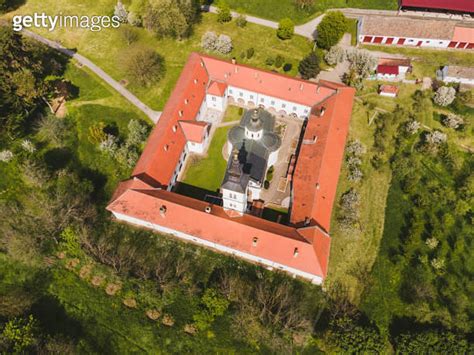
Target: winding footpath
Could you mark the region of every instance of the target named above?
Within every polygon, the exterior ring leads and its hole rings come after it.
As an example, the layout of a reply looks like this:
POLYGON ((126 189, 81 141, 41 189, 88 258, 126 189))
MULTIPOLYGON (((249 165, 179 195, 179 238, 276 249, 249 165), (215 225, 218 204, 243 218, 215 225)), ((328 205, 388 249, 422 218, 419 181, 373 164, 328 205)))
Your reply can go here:
POLYGON ((23 30, 23 33, 27 36, 36 40, 76 60, 84 66, 88 68, 108 84, 132 104, 144 113, 155 123, 159 120, 162 112, 153 110, 141 101, 133 94, 125 88, 99 67, 87 58, 67 48, 56 42, 43 37, 33 32, 27 30, 23 30))

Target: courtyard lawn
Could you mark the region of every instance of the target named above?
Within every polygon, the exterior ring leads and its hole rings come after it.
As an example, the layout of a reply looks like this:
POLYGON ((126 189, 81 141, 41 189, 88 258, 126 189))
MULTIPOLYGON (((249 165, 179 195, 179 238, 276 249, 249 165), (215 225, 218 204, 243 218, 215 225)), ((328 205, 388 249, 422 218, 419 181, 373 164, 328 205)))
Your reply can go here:
POLYGON ((240 121, 242 117, 243 113, 243 109, 239 107, 231 105, 229 105, 224 115, 222 122, 226 123, 229 122, 240 121))
MULTIPOLYGON (((293 65, 288 75, 296 75, 298 63, 312 48, 311 42, 307 39, 296 35, 290 40, 282 41, 276 37, 276 30, 250 23, 244 28, 240 28, 233 22, 225 24, 218 24, 214 14, 204 13, 200 24, 195 25, 192 36, 185 40, 180 41, 170 38, 159 39, 152 33, 142 28, 137 28, 138 36, 137 44, 143 44, 154 48, 164 59, 165 73, 161 79, 148 87, 139 86, 133 83, 128 83, 127 88, 150 107, 156 110, 162 109, 172 90, 190 53, 194 51, 202 51, 200 43, 202 35, 207 31, 213 31, 219 34, 225 34, 231 36, 234 50, 224 58, 236 57, 238 61, 262 68, 283 72, 282 68, 267 67, 265 60, 270 57, 274 58, 278 55, 285 57, 285 62, 293 65), (254 47, 255 55, 250 59, 242 59, 240 55, 250 47, 254 47)), ((40 34, 46 37, 61 42, 65 47, 73 48, 91 60, 118 81, 126 78, 120 64, 121 60, 130 49, 123 37, 121 29, 104 29, 98 33, 76 28, 67 28, 49 32, 45 29, 34 29, 40 34)), ((64 15, 72 14, 76 15, 109 14, 113 12, 116 0, 69 2, 65 5, 53 0, 28 0, 26 4, 14 12, 4 15, 3 18, 10 18, 16 14, 30 14, 35 12, 51 14, 56 14, 60 12, 64 15)))
POLYGON ((436 70, 445 65, 449 65, 472 66, 473 60, 471 52, 467 51, 441 50, 431 49, 409 48, 404 48, 392 46, 382 46, 364 45, 361 47, 370 50, 385 52, 391 54, 398 54, 403 55, 412 59, 413 71, 413 77, 421 79, 423 77, 427 77, 436 78, 436 70))
POLYGON ((215 192, 219 189, 222 183, 227 165, 227 163, 222 154, 222 150, 227 140, 227 134, 232 126, 217 128, 208 149, 207 157, 199 158, 195 157, 193 161, 188 162, 188 164, 183 183, 202 189, 215 192))

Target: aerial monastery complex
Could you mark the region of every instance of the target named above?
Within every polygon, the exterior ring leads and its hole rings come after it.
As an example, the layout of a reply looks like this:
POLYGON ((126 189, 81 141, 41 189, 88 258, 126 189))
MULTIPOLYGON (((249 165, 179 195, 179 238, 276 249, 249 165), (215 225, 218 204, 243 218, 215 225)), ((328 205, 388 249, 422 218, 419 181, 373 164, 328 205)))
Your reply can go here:
POLYGON ((355 89, 322 80, 318 83, 298 79, 207 56, 193 52, 189 58, 158 122, 152 132, 130 179, 119 184, 107 208, 119 220, 158 231, 262 265, 270 269, 278 269, 320 285, 327 275, 330 246, 330 222, 351 114, 355 89), (222 158, 227 160, 220 189, 202 200, 179 193, 180 180, 186 167, 194 162, 192 157, 206 156, 217 126, 222 125, 222 118, 229 105, 243 107, 241 118, 228 131, 227 140, 222 148, 222 158), (262 218, 262 209, 268 204, 266 178, 273 166, 279 166, 276 194, 287 192, 288 222, 272 221, 262 218), (289 143, 290 127, 296 127, 294 139, 289 143), (287 126, 281 125, 280 120, 287 122, 287 126))

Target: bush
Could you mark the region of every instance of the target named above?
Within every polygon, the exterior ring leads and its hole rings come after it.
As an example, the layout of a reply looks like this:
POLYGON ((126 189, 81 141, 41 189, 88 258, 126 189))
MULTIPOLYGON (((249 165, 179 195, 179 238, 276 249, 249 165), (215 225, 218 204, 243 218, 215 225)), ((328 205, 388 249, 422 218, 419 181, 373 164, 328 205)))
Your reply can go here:
POLYGON ((123 39, 126 43, 128 45, 130 45, 138 40, 139 36, 138 33, 135 28, 128 26, 121 26, 120 29, 120 33, 123 39))
POLYGON ((440 106, 447 106, 453 102, 456 96, 456 92, 454 88, 452 87, 443 86, 438 89, 435 94, 433 99, 436 104, 440 106))
POLYGON ((292 64, 291 63, 287 63, 285 64, 284 64, 283 68, 284 72, 288 72, 291 71, 292 67, 292 64))
POLYGON ((230 22, 232 19, 231 11, 229 5, 224 1, 220 1, 217 5, 217 21, 220 23, 230 22))
POLYGON ((320 70, 319 63, 319 59, 316 54, 315 52, 312 52, 306 56, 300 63, 298 69, 303 79, 308 79, 316 77, 319 74, 320 70))
POLYGON ((317 43, 318 47, 325 49, 329 49, 335 45, 338 44, 341 39, 347 28, 347 20, 343 13, 339 11, 333 11, 335 12, 330 12, 324 17, 320 23, 317 28, 317 43))
POLYGON ((267 64, 265 65, 271 66, 273 65, 275 61, 272 57, 268 57, 265 62, 267 64))
POLYGON ((118 17, 120 22, 125 23, 127 22, 128 18, 128 13, 125 7, 121 1, 118 1, 114 9, 114 16, 118 17))
POLYGON ((215 32, 211 31, 208 31, 204 33, 204 34, 201 38, 201 47, 207 51, 214 51, 216 48, 217 36, 215 32))
POLYGON ((279 68, 283 65, 284 61, 284 58, 282 56, 278 55, 277 56, 275 60, 275 67, 279 68))
POLYGON ((145 141, 147 137, 148 129, 146 125, 137 120, 133 119, 128 123, 128 129, 129 133, 127 139, 127 143, 131 144, 129 145, 133 145, 140 146, 145 141))
POLYGON ((254 55, 254 48, 252 47, 250 48, 248 48, 246 52, 247 59, 251 59, 254 55))
POLYGON ((288 18, 283 18, 285 19, 280 20, 278 29, 277 30, 277 35, 279 38, 284 40, 292 38, 292 37, 294 33, 294 24, 292 20, 288 18))
POLYGON ((242 53, 241 51, 240 57, 243 61, 246 57, 246 53, 244 50, 242 53))
POLYGON ((465 354, 469 353, 469 343, 465 338, 447 331, 441 331, 432 330, 418 333, 405 333, 396 338, 395 346, 397 354, 465 354))
POLYGON ((98 144, 105 140, 106 140, 107 136, 104 130, 105 128, 105 123, 103 122, 98 122, 89 127, 89 141, 94 144, 98 144))
POLYGON ((336 65, 344 61, 346 57, 346 51, 342 48, 338 46, 334 46, 330 48, 330 49, 326 54, 324 58, 328 65, 336 65))
POLYGON ((443 117, 442 122, 445 126, 453 129, 457 129, 463 126, 464 124, 464 119, 460 116, 451 113, 443 117))
POLYGON ((246 16, 242 14, 241 14, 237 16, 236 21, 236 25, 241 28, 245 27, 247 24, 246 16))
POLYGON ((233 47, 231 38, 227 35, 221 34, 218 38, 216 42, 216 51, 220 53, 221 54, 227 54, 231 52, 233 47))

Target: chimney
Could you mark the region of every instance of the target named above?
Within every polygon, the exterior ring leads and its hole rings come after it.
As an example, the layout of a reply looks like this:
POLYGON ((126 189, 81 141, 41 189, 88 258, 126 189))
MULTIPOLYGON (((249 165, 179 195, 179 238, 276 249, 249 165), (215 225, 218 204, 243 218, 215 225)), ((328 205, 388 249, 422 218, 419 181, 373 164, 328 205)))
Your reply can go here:
POLYGON ((209 214, 209 212, 210 214, 212 209, 210 205, 209 204, 208 206, 206 206, 204 211, 209 214))
POLYGON ((304 224, 305 227, 309 225, 310 223, 310 218, 309 217, 305 217, 304 224))
POLYGON ((293 256, 296 257, 300 254, 299 253, 297 246, 296 248, 295 246, 293 256))
POLYGON ((316 90, 316 93, 319 94, 320 92, 320 86, 318 86, 316 90))
POLYGON ((236 65, 234 64, 236 64, 236 59, 234 56, 231 60, 232 64, 236 65))
POLYGON ((160 213, 161 217, 165 217, 166 211, 167 209, 165 205, 162 205, 160 208, 160 213))
POLYGON ((321 118, 323 116, 326 110, 326 108, 325 107, 321 107, 319 115, 321 118))
POLYGON ((316 189, 319 190, 320 188, 320 184, 318 183, 316 183, 316 189))
POLYGON ((302 82, 300 85, 300 91, 303 91, 303 88, 304 86, 302 82))
POLYGON ((252 246, 255 246, 253 247, 257 246, 258 238, 256 237, 254 237, 252 242, 252 246))

